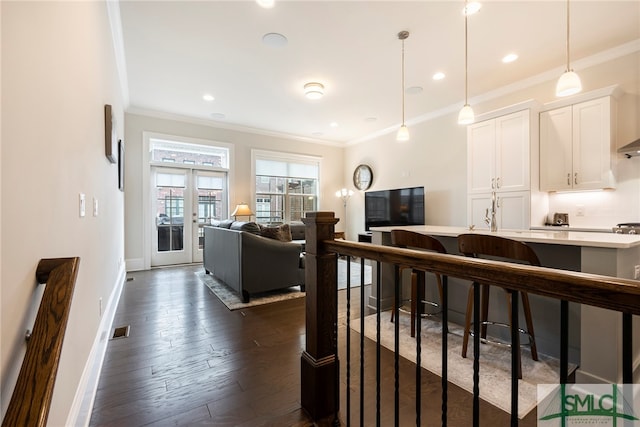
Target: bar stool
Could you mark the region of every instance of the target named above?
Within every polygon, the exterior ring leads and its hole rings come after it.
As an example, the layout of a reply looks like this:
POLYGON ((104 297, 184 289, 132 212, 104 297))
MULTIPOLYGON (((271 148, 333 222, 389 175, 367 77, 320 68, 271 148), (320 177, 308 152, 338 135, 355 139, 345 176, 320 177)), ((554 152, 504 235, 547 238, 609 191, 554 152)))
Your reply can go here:
MULTIPOLYGON (((459 251, 466 256, 479 258, 486 257, 502 261, 513 261, 521 263, 527 263, 534 266, 540 266, 539 259, 531 247, 522 242, 492 235, 474 234, 463 234, 458 236, 459 251)), ((512 323, 511 314, 511 302, 514 291, 506 289, 509 318, 509 324, 488 321, 489 286, 482 284, 481 289, 481 337, 486 343, 487 325, 507 326, 511 328, 512 323)), ((521 333, 527 334, 529 338, 532 359, 537 361, 538 357, 528 293, 520 291, 527 331, 520 329, 521 333)), ((468 342, 471 328, 471 321, 473 306, 473 285, 469 290, 465 320, 465 328, 462 349, 462 357, 466 358, 468 342)), ((521 371, 518 377, 521 378, 521 371)))
MULTIPOLYGON (((430 251, 446 254, 446 250, 442 244, 436 239, 428 235, 404 230, 391 230, 391 239, 392 245, 397 247, 430 251)), ((411 307, 410 311, 411 319, 411 337, 415 337, 416 322, 423 317, 422 305, 427 304, 439 307, 438 303, 424 300, 426 281, 425 271, 411 270, 411 307), (420 281, 421 286, 417 286, 420 281)), ((434 273, 436 278, 441 302, 443 301, 443 281, 441 275, 434 273)), ((391 317, 391 322, 393 322, 395 312, 396 302, 394 301, 391 317)), ((400 266, 400 271, 408 267, 400 266)))

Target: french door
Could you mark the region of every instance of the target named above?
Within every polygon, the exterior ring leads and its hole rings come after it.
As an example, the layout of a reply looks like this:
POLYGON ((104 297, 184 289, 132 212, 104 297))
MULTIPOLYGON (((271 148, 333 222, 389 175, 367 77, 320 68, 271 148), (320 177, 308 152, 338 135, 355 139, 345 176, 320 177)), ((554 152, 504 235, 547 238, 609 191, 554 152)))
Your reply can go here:
POLYGON ((228 210, 227 205, 227 174, 223 172, 183 168, 151 166, 151 181, 152 209, 153 221, 151 267, 202 262, 204 239, 203 227, 212 221, 226 218, 228 210))

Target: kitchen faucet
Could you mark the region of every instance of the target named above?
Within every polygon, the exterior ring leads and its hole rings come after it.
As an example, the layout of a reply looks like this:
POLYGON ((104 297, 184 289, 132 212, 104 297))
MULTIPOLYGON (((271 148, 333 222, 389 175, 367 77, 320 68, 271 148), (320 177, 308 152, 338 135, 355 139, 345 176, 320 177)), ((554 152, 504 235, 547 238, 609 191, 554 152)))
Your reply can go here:
POLYGON ((496 199, 496 195, 495 191, 492 191, 491 196, 491 208, 487 208, 485 212, 485 216, 484 221, 489 227, 491 232, 496 232, 497 230, 496 211, 497 213, 496 199))

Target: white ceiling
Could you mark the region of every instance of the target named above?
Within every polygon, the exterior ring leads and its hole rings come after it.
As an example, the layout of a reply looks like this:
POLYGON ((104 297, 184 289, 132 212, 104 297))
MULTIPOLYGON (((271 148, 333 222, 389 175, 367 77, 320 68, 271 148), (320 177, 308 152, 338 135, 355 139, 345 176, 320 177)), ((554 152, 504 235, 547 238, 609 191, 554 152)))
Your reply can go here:
MULTIPOLYGON (((160 112, 207 120, 223 127, 250 128, 271 133, 339 143, 354 141, 398 127, 401 121, 401 43, 396 36, 399 31, 408 30, 411 34, 405 43, 406 87, 419 86, 424 89, 419 95, 406 94, 406 118, 409 123, 442 110, 457 111, 464 102, 464 18, 461 11, 465 1, 277 1, 273 9, 263 9, 253 1, 121 1, 120 6, 130 111, 160 112), (308 81, 319 81, 325 85, 325 96, 316 102, 304 99, 302 87, 308 81), (262 43, 263 34, 279 32, 289 39, 286 47, 274 48, 262 43), (443 81, 434 81, 431 77, 438 70, 447 74, 443 81), (209 103, 201 98, 204 93, 211 93, 216 99, 209 103), (213 117, 212 113, 224 113, 223 119, 213 117)), ((485 1, 479 13, 469 17, 469 99, 544 73, 561 74, 566 60, 566 3, 560 0, 542 1, 485 1), (501 64, 501 57, 515 51, 520 59, 509 65, 501 64)), ((571 1, 571 60, 578 72, 581 59, 629 43, 637 48, 640 37, 640 0, 575 1, 571 1)))

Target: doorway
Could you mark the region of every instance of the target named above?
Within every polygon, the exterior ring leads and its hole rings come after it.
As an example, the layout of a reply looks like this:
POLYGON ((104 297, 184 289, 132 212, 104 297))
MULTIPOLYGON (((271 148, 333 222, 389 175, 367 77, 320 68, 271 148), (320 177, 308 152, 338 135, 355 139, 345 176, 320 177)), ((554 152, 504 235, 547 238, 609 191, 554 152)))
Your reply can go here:
POLYGON ((227 206, 227 172, 205 170, 182 167, 151 166, 152 222, 154 226, 151 234, 152 244, 151 267, 202 262, 204 242, 204 225, 210 225, 212 221, 226 218, 227 206))

